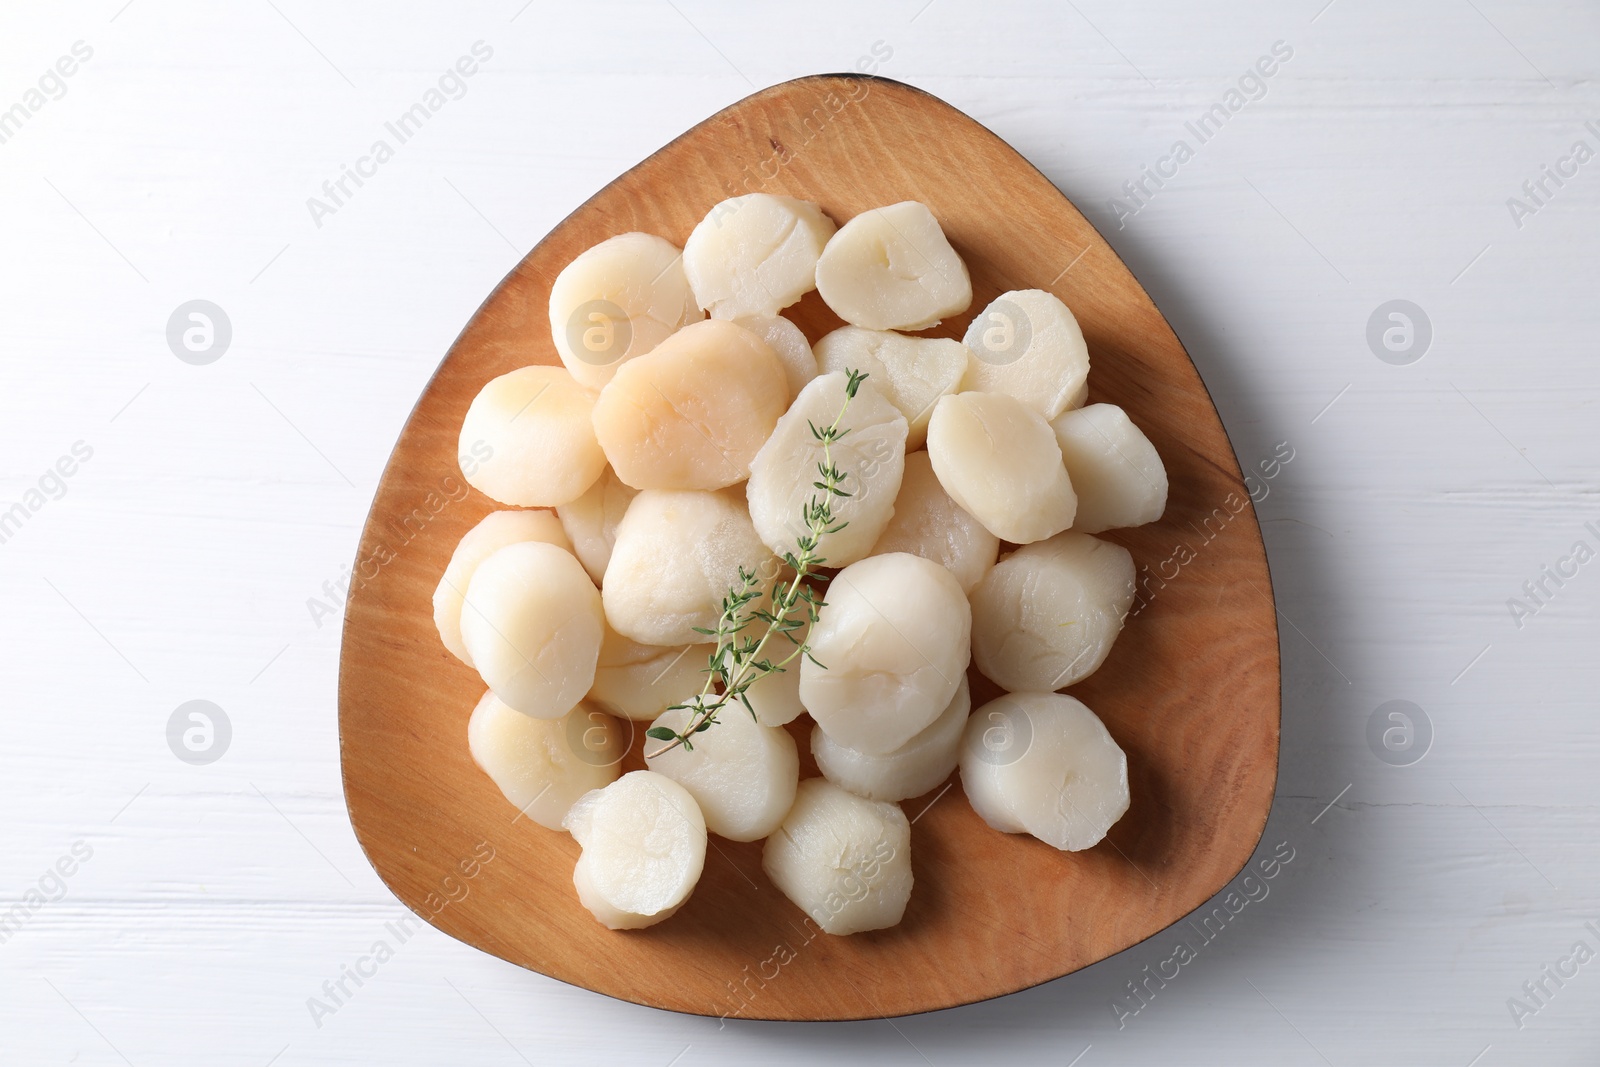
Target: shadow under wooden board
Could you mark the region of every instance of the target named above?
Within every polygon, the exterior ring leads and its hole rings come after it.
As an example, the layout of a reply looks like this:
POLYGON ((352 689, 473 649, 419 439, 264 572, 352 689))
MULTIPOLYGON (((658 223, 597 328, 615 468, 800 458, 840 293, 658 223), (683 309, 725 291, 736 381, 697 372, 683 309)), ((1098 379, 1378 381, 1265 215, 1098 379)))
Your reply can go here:
MULTIPOLYGON (((536 246, 475 313, 419 400, 382 477, 363 537, 345 619, 339 688, 342 769, 352 825, 373 866, 402 902, 452 937, 551 977, 640 1004, 705 1015, 790 1020, 866 1019, 950 1007, 1024 989, 1101 960, 1169 926, 1218 891, 1249 859, 1264 828, 1275 785, 1280 712, 1277 628, 1264 550, 1248 492, 1209 395, 1173 331, 1103 238, 1034 167, 988 130, 934 97, 895 81, 845 75, 804 78, 759 92, 703 122, 601 190, 536 246), (973 308, 928 334, 960 337, 971 317, 1006 289, 1047 288, 1073 308, 1091 350, 1090 401, 1121 404, 1155 444, 1170 474, 1170 502, 1160 523, 1105 535, 1130 549, 1139 568, 1139 600, 1107 663, 1072 692, 1099 714, 1128 755, 1132 808, 1098 847, 1074 854, 985 826, 956 785, 909 801, 915 890, 900 926, 842 938, 823 934, 764 877, 759 844, 711 839, 703 877, 691 899, 674 918, 644 931, 610 932, 579 906, 570 878, 579 849, 570 837, 522 819, 468 755, 465 725, 484 685, 439 643, 429 598, 458 539, 496 505, 464 484, 456 462, 459 429, 469 402, 488 379, 527 364, 558 364, 546 317, 549 288, 560 269, 586 248, 623 231, 654 232, 680 245, 715 202, 750 191, 814 200, 839 223, 871 208, 914 198, 930 207, 973 275, 973 308)), ((813 341, 840 323, 813 293, 788 312, 813 341)), ((815 775, 807 729, 796 723, 804 776, 815 775)), ((999 692, 973 672, 974 707, 999 692)), ((623 769, 642 767, 640 724, 623 769)))

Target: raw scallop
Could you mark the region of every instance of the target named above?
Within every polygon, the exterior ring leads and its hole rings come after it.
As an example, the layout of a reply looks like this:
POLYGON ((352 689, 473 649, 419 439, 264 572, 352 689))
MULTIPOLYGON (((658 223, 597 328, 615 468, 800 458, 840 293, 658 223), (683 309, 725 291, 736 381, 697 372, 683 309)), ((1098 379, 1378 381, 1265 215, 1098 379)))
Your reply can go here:
POLYGON ((908 450, 922 447, 933 408, 940 397, 958 391, 968 368, 969 356, 964 344, 950 339, 916 337, 846 325, 822 337, 814 348, 819 372, 828 373, 853 369, 867 374, 909 421, 908 450))
POLYGON ((905 470, 891 520, 871 550, 872 556, 895 552, 908 552, 942 565, 954 575, 964 591, 969 593, 996 562, 1000 541, 980 523, 953 501, 940 485, 927 452, 915 452, 906 457, 905 470))
POLYGON ((824 932, 839 936, 898 925, 912 890, 909 821, 897 805, 858 797, 820 778, 812 778, 800 783, 795 802, 778 831, 767 838, 763 853, 763 868, 772 882, 824 932))
POLYGON ((824 449, 812 429, 831 426, 844 408, 843 436, 830 447, 831 462, 846 475, 842 487, 850 496, 831 498, 835 522, 848 524, 842 529, 822 536, 818 552, 830 567, 841 567, 865 557, 891 518, 904 467, 906 420, 869 377, 846 407, 846 374, 832 373, 818 377, 804 388, 752 462, 747 492, 751 518, 763 542, 778 554, 798 554, 797 539, 808 532, 801 517, 808 500, 824 496, 815 486, 824 449))
POLYGON ((815 378, 819 372, 813 348, 800 328, 787 318, 779 315, 753 315, 736 318, 733 323, 750 331, 765 341, 777 356, 784 369, 791 403, 805 385, 815 378))
POLYGON ((1098 718, 1074 697, 1055 693, 1009 693, 973 711, 967 725, 960 758, 961 783, 973 808, 990 826, 1003 832, 1028 833, 1060 850, 1077 851, 1093 847, 1128 809, 1130 801, 1126 756, 1098 718))
POLYGON ((583 702, 558 719, 538 719, 523 714, 503 703, 491 691, 484 694, 468 722, 468 747, 475 762, 494 781, 511 805, 539 825, 558 830, 575 800, 617 779, 630 734, 624 725, 583 702))
POLYGON ((961 739, 970 709, 968 682, 963 675, 955 696, 936 720, 898 748, 884 755, 870 756, 836 743, 818 726, 814 726, 811 737, 811 749, 820 771, 831 782, 854 793, 874 800, 897 801, 925 794, 945 780, 956 767, 961 739))
POLYGON ((682 264, 682 253, 668 241, 653 235, 634 232, 611 237, 581 254, 559 273, 552 286, 548 310, 551 332, 561 362, 578 382, 591 389, 602 389, 624 362, 650 351, 679 329, 704 317, 696 305, 682 264))
POLYGON ((950 497, 998 538, 1020 545, 1042 540, 1070 527, 1078 504, 1053 431, 1043 417, 1022 402, 1004 394, 965 392, 940 398, 929 423, 928 454, 939 481, 950 497))
POLYGON ((1085 402, 1090 355, 1076 319, 1064 303, 1050 293, 1035 289, 1009 292, 1001 295, 972 320, 964 339, 973 356, 965 389, 1008 394, 1030 405, 1048 420, 1085 402))
POLYGON ((1165 508, 1169 483, 1164 466, 1151 443, 1119 406, 1099 403, 1063 413, 1051 423, 1079 503, 1072 529, 1084 533, 1096 533, 1109 529, 1142 525, 1160 518, 1165 508))
POLYGON ((581 903, 603 924, 612 930, 645 928, 669 918, 689 898, 703 870, 707 839, 706 824, 695 800, 681 785, 656 772, 641 770, 628 773, 606 787, 587 793, 573 805, 563 824, 583 848, 572 877, 581 903))
POLYGON ((555 515, 547 510, 516 511, 493 511, 468 532, 457 545, 433 595, 434 618, 442 643, 460 660, 470 666, 472 662, 461 636, 461 611, 472 574, 484 559, 506 545, 524 541, 539 541, 565 548, 570 548, 567 536, 555 515))
POLYGON ((966 672, 972 618, 967 599, 953 576, 941 566, 904 552, 866 558, 839 571, 827 589, 826 603, 810 633, 810 651, 801 668, 800 694, 803 705, 832 740, 868 755, 884 755, 896 750, 933 722, 947 708, 966 672))
POLYGON ((816 286, 829 308, 850 324, 876 330, 919 330, 939 324, 942 318, 964 312, 971 303, 972 291, 967 268, 950 244, 932 213, 920 202, 908 201, 862 212, 839 229, 823 251, 816 268, 816 286))
POLYGON ((577 499, 555 510, 575 554, 596 583, 602 581, 615 538, 615 530, 637 490, 631 488, 617 479, 614 472, 607 468, 590 489, 577 499))
POLYGON ((594 433, 619 480, 636 489, 717 489, 748 478, 751 461, 770 435, 789 402, 787 379, 778 357, 758 336, 730 322, 709 320, 684 328, 647 354, 624 364, 601 393, 593 408, 594 433))
POLYGON ((737 490, 645 490, 634 497, 620 525, 602 586, 605 616, 613 630, 639 643, 668 646, 703 643, 708 637, 696 629, 714 630, 727 592, 738 585, 740 567, 766 580, 776 575, 779 563, 757 535, 737 490))
POLYGON ((539 542, 519 542, 499 549, 478 565, 469 584, 461 618, 462 637, 473 663, 486 683, 502 701, 521 712, 539 718, 559 718, 573 708, 591 688, 605 624, 599 593, 574 556, 562 548, 539 542))
POLYGON ((1100 668, 1122 628, 1135 593, 1135 568, 1128 550, 1086 534, 1068 532, 1019 549, 1000 561, 971 593, 973 660, 983 674, 1007 690, 1046 692, 1077 683, 1100 668))
POLYGON ((702 690, 712 644, 696 644, 663 647, 638 643, 618 633, 608 625, 599 653, 594 682, 587 699, 613 714, 635 721, 650 721, 671 705, 682 702, 702 690))
POLYGON ((498 502, 521 507, 558 507, 579 498, 597 479, 606 465, 591 419, 596 399, 565 371, 558 367, 530 366, 511 371, 488 382, 470 404, 460 432, 460 455, 477 455, 487 448, 489 455, 471 473, 463 472, 469 484, 498 502))
MULTIPOLYGON (((783 820, 793 802, 798 781, 798 749, 788 730, 760 725, 746 708, 736 703, 721 706, 715 726, 692 736, 693 749, 680 745, 646 760, 649 768, 678 782, 696 798, 709 830, 732 841, 754 841, 771 834, 783 820)), ((680 731, 688 724, 692 712, 685 708, 665 711, 652 725, 680 731)), ((655 752, 662 744, 647 739, 645 752, 655 752)))
POLYGON ((796 302, 816 286, 816 263, 836 226, 815 204, 787 197, 758 193, 728 199, 716 205, 691 233, 684 247, 684 269, 699 306, 718 319, 735 319, 748 315, 772 315, 796 302))

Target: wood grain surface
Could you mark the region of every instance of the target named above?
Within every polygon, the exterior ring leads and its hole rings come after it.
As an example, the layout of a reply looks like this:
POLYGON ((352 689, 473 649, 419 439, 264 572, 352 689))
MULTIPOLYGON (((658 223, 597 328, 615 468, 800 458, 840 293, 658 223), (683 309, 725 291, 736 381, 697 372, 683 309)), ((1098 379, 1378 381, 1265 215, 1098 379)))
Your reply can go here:
MULTIPOLYGON (((478 309, 419 400, 383 475, 363 536, 344 627, 339 689, 342 772, 351 821, 371 863, 400 900, 448 934, 512 962, 627 1001, 702 1015, 801 1020, 891 1017, 995 997, 1066 974, 1147 938, 1201 904, 1239 870, 1258 842, 1272 800, 1279 752, 1279 658, 1272 592, 1257 521, 1228 441, 1198 374, 1166 321, 1102 237, 1035 168, 989 131, 930 95, 887 79, 830 75, 791 81, 753 95, 702 123, 605 187, 542 240, 478 309), (1090 400, 1120 403, 1152 441, 1167 465, 1172 493, 1162 522, 1106 536, 1130 548, 1139 567, 1140 601, 1107 663, 1073 691, 1099 714, 1128 755, 1133 806, 1099 847, 1074 855, 985 826, 956 787, 907 801, 916 885, 902 925, 842 939, 818 933, 760 872, 760 845, 711 840, 704 875, 691 901, 672 919, 645 932, 606 931, 578 904, 570 881, 577 843, 517 815, 467 753, 466 723, 483 683, 438 643, 429 597, 458 538, 496 504, 463 486, 455 460, 461 416, 486 380, 522 365, 556 363, 545 306, 555 274, 583 249, 624 230, 655 232, 678 244, 719 199, 755 190, 804 197, 841 222, 871 207, 913 198, 929 205, 973 274, 974 307, 929 334, 959 337, 971 315, 1007 288, 1048 288, 1075 310, 1091 351, 1090 400), (454 902, 452 887, 472 870, 472 893, 454 902)), ((813 293, 789 312, 813 341, 840 323, 813 293)), ((974 673, 974 704, 997 691, 974 673)), ((807 723, 794 727, 808 776, 807 723)), ((641 725, 624 769, 640 767, 641 725)))

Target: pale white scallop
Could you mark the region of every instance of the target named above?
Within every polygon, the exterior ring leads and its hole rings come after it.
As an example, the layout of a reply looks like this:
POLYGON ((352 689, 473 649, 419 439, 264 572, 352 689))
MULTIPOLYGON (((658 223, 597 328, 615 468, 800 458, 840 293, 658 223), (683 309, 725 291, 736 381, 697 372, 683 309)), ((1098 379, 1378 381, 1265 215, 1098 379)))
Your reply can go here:
MULTIPOLYGON (((799 695, 800 669, 799 661, 795 661, 782 671, 769 674, 753 682, 745 694, 759 722, 766 727, 782 727, 806 712, 799 695)), ((779 654, 786 654, 789 650, 786 646, 779 654)))
POLYGON ((451 653, 471 667, 472 661, 461 636, 461 611, 472 574, 480 563, 499 548, 523 541, 538 541, 570 549, 568 537, 554 513, 546 510, 493 511, 466 533, 456 547, 433 595, 434 620, 442 642, 451 653))
POLYGON ((491 691, 486 693, 474 710, 468 722, 468 746, 474 761, 496 784, 510 804, 539 825, 558 830, 574 802, 584 794, 617 780, 631 734, 627 726, 583 701, 558 719, 539 719, 520 713, 503 702, 491 691))
POLYGON ((848 524, 838 532, 822 535, 819 551, 830 567, 841 567, 864 557, 890 520, 903 473, 907 422, 869 377, 846 407, 846 374, 834 373, 819 376, 805 387, 752 461, 747 493, 751 518, 762 540, 777 554, 797 553, 797 539, 808 531, 802 517, 807 502, 822 495, 815 487, 824 450, 811 429, 831 426, 844 410, 840 425, 847 433, 830 447, 831 462, 846 476, 842 487, 851 496, 833 499, 834 520, 848 524))
POLYGON ((835 233, 816 264, 816 285, 823 299, 832 310, 848 323, 876 330, 918 330, 937 325, 942 318, 964 312, 972 301, 969 272, 929 209, 919 202, 908 201, 866 211, 850 220, 835 233))
MULTIPOLYGON (((680 783, 697 800, 708 830, 732 841, 752 841, 768 836, 782 821, 794 799, 798 778, 797 744, 785 728, 761 726, 746 708, 736 703, 720 708, 715 724, 691 736, 692 750, 683 745, 646 757, 647 767, 680 783)), ((679 731, 686 726, 692 714, 689 709, 674 709, 663 712, 651 725, 679 731)), ((645 753, 655 753, 667 743, 654 739, 645 740, 645 753)))
POLYGON ((783 366, 771 348, 755 334, 728 321, 708 320, 685 327, 645 355, 625 363, 598 396, 593 409, 594 434, 620 481, 636 489, 717 489, 747 478, 751 462, 790 402, 783 366))
POLYGON ((944 567, 906 552, 866 558, 841 570, 827 587, 826 602, 810 632, 810 651, 801 668, 800 697, 806 709, 832 740, 869 755, 885 755, 900 747, 935 720, 947 708, 965 674, 970 654, 971 614, 967 599, 953 576, 944 567))
POLYGON ((992 827, 1006 833, 1028 833, 1060 850, 1076 851, 1093 847, 1128 809, 1130 798, 1126 756, 1099 719, 1078 699, 1059 693, 1009 693, 974 710, 967 723, 960 753, 960 782, 975 812, 992 827))
POLYGON ((925 441, 928 421, 939 397, 958 391, 969 366, 969 353, 962 343, 948 338, 923 338, 847 325, 822 336, 814 348, 820 373, 840 372, 851 369, 867 373, 909 422, 907 449, 919 449, 925 441))
POLYGON ((618 633, 608 625, 598 656, 594 682, 588 694, 588 699, 613 714, 635 721, 650 721, 672 704, 682 702, 702 691, 712 644, 692 644, 665 647, 638 643, 618 633))
POLYGON ((997 537, 1020 545, 1042 540, 1071 526, 1078 504, 1053 431, 1040 414, 1017 399, 1004 394, 965 392, 940 398, 930 421, 927 450, 938 480, 951 499, 997 537))
POLYGON ((1166 505, 1168 481, 1164 465, 1152 444, 1121 408, 1110 404, 1096 404, 1062 413, 1051 422, 1079 503, 1072 527, 1077 532, 1096 533, 1109 529, 1137 526, 1160 519, 1166 505))
POLYGON ((810 743, 818 768, 829 781, 849 791, 873 800, 896 801, 923 795, 945 781, 957 765, 960 743, 970 709, 970 697, 967 681, 964 675, 954 697, 939 717, 897 749, 883 755, 868 755, 837 743, 818 725, 813 726, 810 743))
POLYGON ((747 315, 772 315, 796 302, 816 286, 816 266, 823 249, 836 230, 833 222, 813 203, 763 192, 728 199, 716 205, 691 233, 684 246, 683 267, 699 306, 718 319, 735 319, 747 315))
POLYGON ((647 769, 628 773, 603 788, 589 792, 574 803, 563 824, 583 848, 572 875, 580 902, 604 925, 612 929, 636 929, 651 926, 672 916, 690 896, 703 870, 707 839, 706 824, 695 800, 679 783, 647 769))
POLYGON ((994 564, 998 555, 999 539, 951 499, 937 479, 928 452, 916 452, 907 456, 900 490, 895 500, 893 517, 870 551, 873 556, 893 552, 908 552, 942 565, 954 575, 964 592, 969 592, 994 564))
POLYGON ((616 528, 637 490, 622 483, 608 467, 590 489, 577 499, 556 509, 556 513, 575 554, 596 584, 601 581, 612 550, 616 528))
POLYGON ((606 463, 591 421, 596 398, 560 367, 530 366, 511 371, 488 382, 470 404, 460 431, 460 455, 490 453, 471 473, 463 472, 470 485, 503 504, 526 507, 556 507, 577 499, 597 480, 606 463))
POLYGON ((1008 394, 1025 402, 1049 420, 1065 410, 1082 405, 1086 397, 1090 357, 1080 328, 1070 309, 1054 295, 1037 289, 1005 292, 972 319, 964 339, 973 356, 965 389, 1008 394))
POLYGON ((624 362, 650 351, 677 330, 704 317, 695 302, 677 247, 657 236, 636 232, 617 235, 583 252, 559 273, 550 290, 549 321, 552 337, 563 364, 579 382, 592 389, 602 388, 624 362))
POLYGON ((767 581, 777 574, 778 561, 757 535, 742 497, 736 489, 715 491, 689 490, 644 490, 633 499, 617 529, 616 539, 601 589, 606 619, 615 631, 642 644, 681 646, 707 640, 696 628, 715 629, 725 594, 738 584, 741 567, 767 581))
POLYGON ((1103 664, 1123 626, 1135 592, 1135 569, 1130 553, 1122 547, 1086 534, 1067 532, 1017 550, 999 562, 971 593, 973 660, 983 674, 1009 691, 1050 691, 1075 684, 1091 674, 1103 664))
POLYGON ((462 639, 480 676, 499 698, 516 710, 538 718, 558 718, 572 709, 592 686, 605 623, 599 593, 573 554, 559 547, 539 542, 520 542, 498 549, 478 565, 469 584, 461 617, 462 639))
POLYGON ((901 922, 912 888, 909 821, 897 805, 856 796, 819 777, 801 782, 793 805, 777 832, 767 838, 763 851, 763 868, 772 882, 824 932, 838 936, 891 927, 901 922))
POLYGON ((789 319, 779 315, 749 315, 734 319, 735 324, 747 329, 765 341, 782 363, 788 386, 791 403, 805 385, 815 378, 819 372, 813 348, 800 328, 789 319))

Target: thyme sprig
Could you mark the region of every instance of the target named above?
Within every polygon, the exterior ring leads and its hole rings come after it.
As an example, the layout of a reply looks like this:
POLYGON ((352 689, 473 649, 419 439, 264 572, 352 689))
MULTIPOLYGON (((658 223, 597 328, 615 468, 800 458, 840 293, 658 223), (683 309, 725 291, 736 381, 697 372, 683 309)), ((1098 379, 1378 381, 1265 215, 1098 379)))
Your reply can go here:
POLYGON ((687 751, 693 751, 692 737, 716 724, 720 710, 731 703, 741 704, 755 718, 747 693, 751 685, 770 674, 785 672, 802 657, 813 659, 808 643, 796 637, 796 632, 817 621, 824 603, 806 581, 827 560, 818 552, 823 537, 846 528, 834 515, 834 501, 854 495, 843 488, 849 477, 833 460, 831 448, 850 432, 841 421, 867 375, 847 368, 844 401, 831 425, 820 428, 808 421, 813 437, 823 445, 814 488, 820 491, 804 503, 801 516, 806 532, 797 537, 795 549, 782 556, 793 577, 777 580, 768 592, 762 592, 760 575, 741 566, 737 585, 724 596, 716 628, 694 628, 715 639, 716 645, 708 657, 707 679, 701 692, 685 703, 672 705, 668 710, 690 710, 690 715, 681 732, 664 726, 650 727, 646 736, 669 743, 646 755, 651 759, 681 745, 687 751), (775 662, 766 649, 775 634, 793 648, 775 662), (759 638, 745 632, 758 622, 766 625, 759 638), (771 606, 759 605, 764 595, 771 606))

